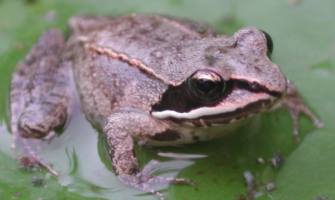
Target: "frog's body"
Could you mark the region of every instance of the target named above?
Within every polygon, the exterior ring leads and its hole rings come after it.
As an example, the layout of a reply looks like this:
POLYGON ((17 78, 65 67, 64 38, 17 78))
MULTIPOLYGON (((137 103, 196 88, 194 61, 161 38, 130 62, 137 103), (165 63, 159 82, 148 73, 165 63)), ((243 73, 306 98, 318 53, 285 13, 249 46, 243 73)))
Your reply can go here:
POLYGON ((142 178, 150 175, 140 171, 134 151, 134 141, 159 145, 173 145, 210 139, 225 134, 226 130, 234 128, 240 120, 256 113, 269 110, 276 105, 283 104, 288 106, 296 122, 300 113, 303 112, 312 118, 316 124, 321 124, 304 104, 294 88, 287 80, 276 65, 267 57, 271 50, 271 42, 267 35, 254 28, 246 28, 239 31, 231 37, 216 35, 214 31, 208 27, 194 22, 153 15, 132 15, 115 18, 101 17, 74 17, 69 21, 72 34, 66 43, 58 30, 51 30, 43 35, 38 43, 17 70, 13 77, 11 99, 12 129, 14 138, 19 138, 18 134, 28 137, 42 138, 64 123, 68 117, 71 98, 71 91, 68 86, 73 72, 83 111, 90 122, 102 130, 106 136, 109 151, 115 171, 124 182, 143 190, 148 191, 146 184, 159 177, 142 178))

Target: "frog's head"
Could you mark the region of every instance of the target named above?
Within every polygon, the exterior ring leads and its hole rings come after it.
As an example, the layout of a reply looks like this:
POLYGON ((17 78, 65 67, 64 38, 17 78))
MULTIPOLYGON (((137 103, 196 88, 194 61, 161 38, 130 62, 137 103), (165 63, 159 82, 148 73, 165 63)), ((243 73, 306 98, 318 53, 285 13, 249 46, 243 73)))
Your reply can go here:
POLYGON ((186 76, 179 84, 171 84, 161 97, 160 101, 152 107, 152 116, 161 119, 170 119, 176 121, 189 121, 197 125, 226 124, 272 108, 285 93, 286 89, 286 79, 278 67, 268 58, 272 51, 272 41, 269 35, 254 28, 244 28, 239 31, 230 38, 224 37, 213 38, 204 45, 201 43, 203 57, 199 63, 198 67, 189 67, 187 72, 182 72, 186 76))

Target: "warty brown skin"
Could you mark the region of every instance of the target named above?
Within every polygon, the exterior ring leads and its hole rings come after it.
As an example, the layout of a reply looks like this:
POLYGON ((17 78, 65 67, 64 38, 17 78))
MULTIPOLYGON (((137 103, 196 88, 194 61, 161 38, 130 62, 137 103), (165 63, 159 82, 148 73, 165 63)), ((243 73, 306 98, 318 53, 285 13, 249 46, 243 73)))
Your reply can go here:
MULTIPOLYGON (((238 125, 232 122, 246 117, 251 114, 269 110, 277 103, 289 108, 295 123, 295 134, 297 134, 298 121, 300 113, 307 114, 319 127, 321 123, 306 106, 294 87, 285 77, 277 66, 269 58, 266 36, 256 28, 243 28, 230 37, 217 35, 211 28, 195 22, 154 15, 132 15, 114 18, 108 17, 72 17, 69 23, 71 34, 66 43, 58 30, 50 30, 43 35, 13 75, 11 95, 11 126, 13 134, 14 144, 26 143, 21 136, 39 138, 45 137, 56 128, 64 124, 70 113, 71 95, 69 81, 72 77, 72 71, 81 102, 81 107, 87 118, 94 126, 102 130, 107 140, 109 152, 115 172, 126 184, 147 192, 151 192, 163 198, 161 194, 151 189, 150 184, 157 182, 188 182, 182 179, 165 179, 151 175, 139 168, 134 149, 135 142, 168 145, 187 143, 210 139, 223 134, 228 127, 238 125), (188 96, 188 79, 196 72, 204 69, 224 80, 229 86, 226 93, 213 103, 204 103, 188 96), (208 113, 199 117, 188 118, 198 111, 205 107, 208 113), (221 124, 221 132, 217 128, 209 129, 201 129, 201 127, 213 126, 213 122, 221 124), (171 111, 187 114, 180 118, 171 111), (210 114, 216 110, 223 111, 219 113, 210 114)), ((34 153, 31 148, 26 147, 26 153, 33 157, 50 170, 51 168, 34 153)))

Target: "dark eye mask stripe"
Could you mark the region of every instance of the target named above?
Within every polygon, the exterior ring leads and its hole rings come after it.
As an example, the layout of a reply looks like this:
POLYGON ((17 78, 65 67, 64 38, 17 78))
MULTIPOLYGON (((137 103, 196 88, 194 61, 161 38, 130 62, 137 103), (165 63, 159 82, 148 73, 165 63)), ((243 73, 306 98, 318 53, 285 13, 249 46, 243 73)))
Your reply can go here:
POLYGON ((267 108, 266 106, 268 105, 272 105, 271 101, 269 100, 260 100, 258 101, 247 105, 247 106, 237 109, 233 111, 219 114, 204 116, 203 117, 189 120, 190 119, 176 118, 171 118, 173 117, 167 118, 176 123, 182 123, 186 120, 192 123, 193 125, 198 126, 205 126, 203 125, 209 126, 217 124, 228 124, 248 117, 258 113, 267 108))
POLYGON ((221 99, 219 99, 215 102, 208 103, 199 101, 194 97, 191 96, 185 83, 179 86, 173 87, 175 86, 170 86, 167 90, 163 95, 161 101, 153 106, 152 111, 159 111, 170 110, 178 112, 189 112, 196 109, 203 107, 208 107, 215 106, 219 103, 225 100, 231 94, 234 89, 241 89, 249 91, 253 93, 265 93, 276 98, 280 97, 280 94, 275 92, 270 91, 256 83, 250 83, 244 80, 231 80, 227 82, 226 81, 227 85, 225 95, 223 95, 221 99))
POLYGON ((245 95, 241 102, 235 103, 232 101, 227 103, 226 105, 214 107, 206 107, 206 106, 191 110, 188 112, 178 112, 173 110, 155 111, 151 113, 154 117, 161 119, 173 119, 171 118, 185 120, 204 119, 208 119, 212 116, 222 116, 227 113, 230 117, 234 113, 250 114, 249 111, 244 112, 249 105, 255 105, 258 109, 254 111, 255 113, 260 112, 263 108, 267 108, 273 105, 275 99, 267 94, 261 93, 262 94, 257 94, 245 95), (252 100, 248 100, 249 96, 252 100))
POLYGON ((261 85, 255 82, 249 82, 245 80, 239 79, 235 80, 233 80, 233 81, 238 89, 239 88, 245 89, 252 92, 261 92, 266 93, 274 97, 278 97, 277 98, 281 96, 281 93, 273 91, 272 91, 261 85))

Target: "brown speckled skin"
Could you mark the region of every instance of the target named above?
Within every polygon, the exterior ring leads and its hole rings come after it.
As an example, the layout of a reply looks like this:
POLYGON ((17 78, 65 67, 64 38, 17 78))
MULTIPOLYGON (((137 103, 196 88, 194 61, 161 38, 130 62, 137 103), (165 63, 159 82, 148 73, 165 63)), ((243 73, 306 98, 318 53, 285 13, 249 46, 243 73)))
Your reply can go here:
MULTIPOLYGON (((82 109, 89 121, 105 133, 109 151, 115 171, 123 182, 141 190, 159 195, 161 194, 151 189, 150 185, 163 179, 147 174, 139 169, 134 149, 135 140, 144 143, 161 140, 163 144, 177 144, 191 142, 182 137, 184 133, 193 134, 193 127, 183 126, 174 120, 166 119, 157 119, 150 115, 154 104, 158 104, 166 91, 179 86, 192 74, 199 69, 211 69, 228 81, 245 83, 250 88, 232 87, 231 92, 223 98, 214 106, 225 107, 237 106, 239 110, 230 115, 225 113, 225 124, 235 118, 242 118, 249 114, 264 111, 264 107, 269 108, 279 100, 284 99, 284 104, 292 111, 297 103, 302 107, 291 113, 297 116, 302 112, 306 114, 306 108, 295 89, 288 90, 291 86, 275 64, 267 56, 266 38, 262 32, 254 28, 243 28, 230 37, 217 35, 212 29, 204 25, 186 20, 180 20, 154 15, 131 15, 116 18, 102 17, 72 17, 70 22, 71 35, 65 45, 60 33, 56 30, 51 30, 42 36, 37 46, 32 49, 29 55, 37 58, 31 63, 28 58, 18 68, 13 78, 11 97, 12 129, 14 135, 22 134, 26 137, 43 137, 56 127, 64 123, 69 109, 70 99, 71 94, 68 90, 66 78, 71 66, 80 97, 82 109), (53 91, 58 98, 48 104, 49 113, 43 114, 54 120, 50 123, 39 122, 40 127, 46 127, 38 130, 38 134, 34 133, 36 125, 27 122, 24 129, 21 125, 20 116, 24 116, 29 110, 25 105, 30 103, 37 109, 32 111, 42 116, 45 109, 39 110, 38 106, 47 102, 53 91), (32 85, 38 90, 44 91, 46 95, 27 93, 29 87, 26 82, 34 82, 37 73, 49 78, 32 85), (50 83, 56 86, 42 90, 44 83, 50 83), (252 85, 257 85, 257 92, 253 91, 252 85), (56 107, 60 109, 55 112, 49 110, 56 107), (48 49, 48 53, 36 53, 48 49), (37 97, 40 101, 30 100, 37 97), (45 68, 45 61, 50 65, 45 68), (238 105, 253 105, 243 107, 238 105), (28 75, 21 72, 28 71, 28 75), (60 93, 59 88, 65 91, 60 93)), ((176 178, 167 182, 179 182, 176 178)), ((201 135, 210 134, 204 130, 201 135)), ((197 120, 198 125, 204 122, 197 120)), ((313 114, 309 112, 309 116, 313 118, 313 114)), ((31 122, 35 119, 31 115, 31 122)))

